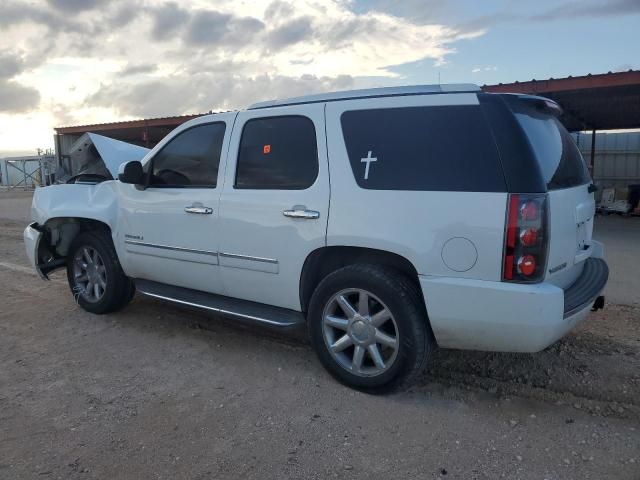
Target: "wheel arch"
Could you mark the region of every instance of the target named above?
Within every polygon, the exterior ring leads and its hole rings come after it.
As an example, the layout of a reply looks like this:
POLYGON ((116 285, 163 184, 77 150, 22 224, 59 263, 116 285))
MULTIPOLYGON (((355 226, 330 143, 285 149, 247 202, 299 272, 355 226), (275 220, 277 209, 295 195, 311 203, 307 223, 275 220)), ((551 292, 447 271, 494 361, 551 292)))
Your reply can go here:
POLYGON ((36 253, 37 265, 43 275, 46 276, 51 272, 65 266, 65 260, 69 253, 69 248, 77 236, 81 233, 87 231, 102 231, 112 239, 112 233, 111 226, 104 221, 96 218, 66 216, 51 218, 37 227, 42 234, 41 239, 38 244, 38 250, 36 253))
POLYGON ((304 263, 301 275, 299 290, 301 308, 303 312, 307 312, 311 297, 315 289, 322 279, 334 271, 346 266, 356 264, 369 264, 382 265, 393 268, 403 274, 419 288, 418 274, 414 265, 406 257, 389 251, 357 246, 327 246, 315 250, 308 255, 304 263))

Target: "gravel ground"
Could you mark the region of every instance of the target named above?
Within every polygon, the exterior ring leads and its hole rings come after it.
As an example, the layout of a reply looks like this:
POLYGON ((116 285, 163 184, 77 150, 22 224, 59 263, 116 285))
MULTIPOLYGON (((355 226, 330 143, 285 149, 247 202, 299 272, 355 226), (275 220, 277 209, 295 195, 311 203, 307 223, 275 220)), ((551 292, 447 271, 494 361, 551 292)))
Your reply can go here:
POLYGON ((91 316, 74 304, 61 272, 49 283, 42 282, 27 268, 21 238, 24 218, 3 211, 4 199, 0 191, 0 283, 3 292, 0 308, 0 478, 196 478, 257 478, 584 479, 640 479, 640 309, 631 301, 596 313, 563 340, 538 354, 504 354, 442 350, 436 353, 429 370, 412 390, 387 396, 368 396, 340 386, 325 373, 301 335, 280 336, 242 327, 211 315, 172 306, 139 296, 122 312, 107 316, 91 316))

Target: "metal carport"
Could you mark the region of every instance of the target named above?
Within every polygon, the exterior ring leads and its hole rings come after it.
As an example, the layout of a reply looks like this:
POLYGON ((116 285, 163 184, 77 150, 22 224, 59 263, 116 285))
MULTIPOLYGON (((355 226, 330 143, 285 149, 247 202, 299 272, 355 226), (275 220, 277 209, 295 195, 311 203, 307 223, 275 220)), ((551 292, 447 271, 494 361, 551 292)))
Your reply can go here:
POLYGON ((628 70, 630 71, 580 76, 555 79, 539 80, 482 86, 483 91, 497 93, 519 93, 540 95, 556 101, 564 110, 561 120, 569 131, 592 131, 592 137, 590 163, 590 171, 594 169, 596 130, 640 129, 640 70, 628 70))

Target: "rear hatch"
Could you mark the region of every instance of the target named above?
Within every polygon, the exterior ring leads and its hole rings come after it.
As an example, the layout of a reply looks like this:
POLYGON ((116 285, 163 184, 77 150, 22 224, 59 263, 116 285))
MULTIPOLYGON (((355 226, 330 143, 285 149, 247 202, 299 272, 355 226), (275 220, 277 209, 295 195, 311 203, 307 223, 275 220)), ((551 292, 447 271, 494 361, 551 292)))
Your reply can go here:
POLYGON ((538 98, 531 97, 508 102, 519 124, 524 131, 533 151, 548 191, 548 233, 549 237, 547 263, 545 280, 565 289, 581 275, 585 260, 591 256, 592 250, 591 243, 595 210, 594 194, 590 191, 591 180, 584 160, 572 137, 556 117, 561 111, 554 103, 538 98))

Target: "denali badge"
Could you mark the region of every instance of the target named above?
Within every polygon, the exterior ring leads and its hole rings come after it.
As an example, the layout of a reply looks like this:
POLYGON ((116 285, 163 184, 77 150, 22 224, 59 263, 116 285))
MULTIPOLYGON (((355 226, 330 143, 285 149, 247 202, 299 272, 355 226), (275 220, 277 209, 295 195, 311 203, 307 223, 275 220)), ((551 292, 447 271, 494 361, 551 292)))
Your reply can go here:
POLYGON ((565 262, 563 263, 550 269, 549 268, 549 273, 553 274, 563 269, 567 266, 567 263, 565 262))
POLYGON ((124 234, 125 238, 130 239, 139 240, 143 240, 143 237, 139 235, 124 234))

